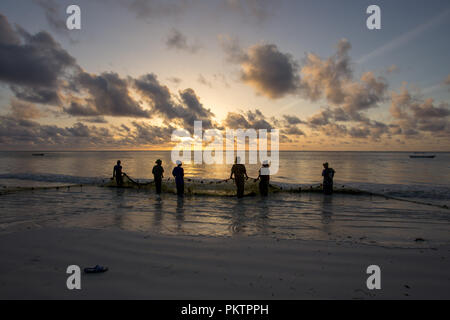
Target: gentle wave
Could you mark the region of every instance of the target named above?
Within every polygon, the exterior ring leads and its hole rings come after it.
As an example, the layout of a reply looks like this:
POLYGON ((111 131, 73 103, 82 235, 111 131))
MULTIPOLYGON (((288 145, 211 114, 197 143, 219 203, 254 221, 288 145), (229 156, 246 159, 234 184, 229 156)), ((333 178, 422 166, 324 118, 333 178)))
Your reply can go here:
POLYGON ((374 193, 385 195, 392 197, 407 198, 427 199, 434 200, 443 200, 450 201, 450 187, 446 186, 434 185, 426 185, 422 184, 418 185, 394 184, 385 184, 365 183, 351 182, 344 185, 354 188, 374 193))
POLYGON ((65 175, 55 174, 36 174, 20 173, 18 174, 0 174, 0 179, 19 180, 29 181, 46 182, 58 183, 77 184, 100 184, 107 179, 99 177, 85 177, 65 175))
MULTIPOLYGON (((342 184, 335 185, 341 187, 343 186, 363 191, 394 197, 424 199, 449 201, 450 197, 450 187, 444 186, 419 184, 421 185, 391 184, 363 183, 356 182, 350 182, 342 184)), ((109 181, 109 178, 99 177, 86 177, 66 175, 56 174, 39 174, 21 173, 19 174, 0 174, 0 179, 5 179, 42 182, 75 184, 92 185, 98 185, 109 181)), ((286 190, 298 190, 298 188, 303 188, 310 187, 310 184, 279 183, 275 181, 273 184, 277 185, 286 190)), ((134 179, 143 183, 152 181, 148 179, 134 179)), ((202 179, 206 182, 211 181, 217 181, 217 179, 202 179)))

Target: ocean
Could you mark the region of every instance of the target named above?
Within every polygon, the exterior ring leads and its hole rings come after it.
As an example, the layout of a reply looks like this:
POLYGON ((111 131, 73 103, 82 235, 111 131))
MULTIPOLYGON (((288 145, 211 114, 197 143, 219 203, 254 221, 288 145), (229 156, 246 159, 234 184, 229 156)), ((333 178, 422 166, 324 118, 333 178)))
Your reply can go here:
MULTIPOLYGON (((335 183, 366 191, 398 197, 416 199, 443 205, 450 204, 450 153, 436 153, 435 159, 411 159, 408 152, 287 152, 280 152, 280 165, 278 173, 270 178, 273 183, 307 186, 321 183, 322 163, 327 162, 336 170, 335 183)), ((151 172, 155 160, 161 158, 168 178, 174 165, 170 160, 170 151, 97 151, 86 152, 44 152, 45 156, 32 156, 33 152, 0 152, 0 187, 23 186, 37 186, 57 184, 96 184, 112 176, 113 167, 117 160, 121 159, 124 172, 137 181, 147 181, 153 178, 151 172)), ((185 177, 205 179, 225 179, 229 177, 231 165, 194 165, 184 164, 185 177)), ((247 170, 250 177, 257 177, 259 165, 247 165, 247 170)))
MULTIPOLYGON (((350 241, 372 245, 399 247, 431 247, 449 242, 450 211, 443 206, 449 206, 450 192, 450 153, 437 153, 435 159, 409 159, 409 153, 391 152, 280 152, 280 171, 271 178, 273 183, 282 186, 307 186, 320 184, 322 163, 326 161, 336 170, 335 183, 388 196, 336 194, 330 197, 315 193, 295 193, 283 192, 269 195, 267 199, 256 196, 242 198, 215 196, 187 196, 181 199, 173 194, 163 194, 161 199, 155 196, 153 190, 142 190, 98 187, 103 182, 109 180, 117 159, 122 161, 124 171, 133 178, 142 182, 151 180, 151 171, 156 159, 161 158, 168 178, 173 165, 170 161, 170 151, 115 152, 45 152, 45 156, 33 156, 31 152, 0 152, 0 190, 7 190, 13 187, 26 187, 80 185, 69 188, 40 189, 0 193, 0 233, 44 227, 117 228, 130 231, 155 232, 162 234, 220 237, 265 236, 283 239, 350 241), (415 239, 427 239, 422 242, 415 239)), ((229 177, 231 165, 185 165, 186 177, 205 179, 225 179, 229 177)), ((259 165, 247 165, 249 177, 256 177, 259 165)))

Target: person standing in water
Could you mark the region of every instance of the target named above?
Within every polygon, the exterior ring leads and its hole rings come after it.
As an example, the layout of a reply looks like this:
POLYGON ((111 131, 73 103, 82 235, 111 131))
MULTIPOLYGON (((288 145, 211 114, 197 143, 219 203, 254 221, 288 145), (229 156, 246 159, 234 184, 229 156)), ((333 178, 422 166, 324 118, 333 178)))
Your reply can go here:
POLYGON ((245 183, 244 176, 246 180, 248 177, 245 166, 244 165, 240 163, 240 158, 236 156, 235 163, 234 165, 233 165, 231 170, 230 179, 233 179, 233 174, 234 176, 235 183, 237 187, 237 197, 240 198, 244 196, 244 187, 245 183))
POLYGON ((183 196, 184 194, 184 170, 182 167, 182 162, 179 160, 176 161, 177 166, 173 169, 172 174, 175 178, 176 185, 177 191, 177 195, 179 196, 183 196))
POLYGON ((336 171, 332 168, 329 168, 329 164, 327 162, 323 164, 324 170, 322 171, 323 181, 323 188, 324 194, 332 194, 333 192, 333 180, 335 172, 336 171))
POLYGON ((118 186, 122 186, 123 184, 123 176, 121 162, 122 161, 118 160, 116 165, 114 166, 113 173, 113 179, 115 179, 118 186))
POLYGON ((154 180, 156 189, 156 194, 161 194, 162 185, 162 181, 164 170, 162 166, 162 162, 159 158, 155 163, 157 164, 153 167, 152 172, 154 176, 154 180))
POLYGON ((269 166, 269 162, 266 160, 264 160, 262 166, 259 171, 258 178, 255 180, 259 180, 259 189, 261 196, 268 196, 269 188, 270 176, 269 174, 262 174, 262 172, 264 173, 264 171, 268 171, 269 166))

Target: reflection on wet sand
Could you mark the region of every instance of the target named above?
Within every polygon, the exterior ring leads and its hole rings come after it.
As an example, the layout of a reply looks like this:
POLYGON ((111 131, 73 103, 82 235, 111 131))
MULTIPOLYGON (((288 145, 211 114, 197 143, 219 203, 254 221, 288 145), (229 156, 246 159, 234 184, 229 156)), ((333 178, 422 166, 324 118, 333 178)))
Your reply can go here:
POLYGON ((237 198, 239 199, 235 199, 235 203, 231 212, 231 222, 229 226, 229 228, 232 234, 239 234, 244 232, 247 226, 246 225, 246 207, 244 204, 244 199, 242 198, 237 198))
POLYGON ((256 224, 256 228, 261 235, 266 235, 268 234, 268 230, 270 226, 268 224, 270 220, 269 221, 270 207, 270 203, 266 197, 264 197, 260 200, 259 204, 257 216, 255 224, 256 224))
POLYGON ((177 199, 176 215, 177 225, 177 231, 180 232, 182 231, 182 228, 184 220, 184 211, 185 213, 184 206, 184 197, 182 197, 178 196, 177 199))
POLYGON ((321 218, 323 232, 327 234, 331 234, 332 233, 333 225, 332 227, 333 219, 333 196, 329 195, 323 195, 322 208, 321 212, 322 220, 321 218))
POLYGON ((161 225, 163 222, 163 215, 164 217, 163 208, 163 200, 159 197, 155 200, 154 207, 155 210, 154 210, 152 226, 156 231, 160 231, 161 227, 161 225))
POLYGON ((275 194, 267 199, 257 196, 240 198, 230 197, 188 196, 181 198, 171 194, 164 194, 161 201, 157 200, 154 193, 129 189, 119 189, 86 187, 78 192, 64 189, 20 194, 7 194, 2 196, 0 222, 2 230, 14 229, 24 225, 53 226, 61 227, 116 228, 131 231, 154 232, 173 235, 214 236, 271 236, 282 239, 362 239, 369 243, 382 243, 386 245, 418 245, 413 240, 417 238, 427 239, 425 245, 430 245, 434 241, 445 242, 448 237, 448 212, 443 209, 391 200, 380 197, 341 195, 325 196, 321 194, 275 194), (22 200, 26 194, 26 201, 22 200))

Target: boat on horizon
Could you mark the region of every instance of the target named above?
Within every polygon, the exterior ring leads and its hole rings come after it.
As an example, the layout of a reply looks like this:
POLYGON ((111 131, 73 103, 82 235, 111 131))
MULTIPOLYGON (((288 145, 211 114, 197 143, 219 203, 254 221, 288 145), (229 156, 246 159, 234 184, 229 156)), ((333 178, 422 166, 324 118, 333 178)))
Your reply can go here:
POLYGON ((415 158, 434 158, 437 156, 434 154, 428 154, 424 152, 416 152, 409 156, 409 157, 414 159, 415 158))

